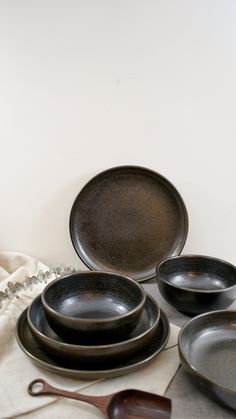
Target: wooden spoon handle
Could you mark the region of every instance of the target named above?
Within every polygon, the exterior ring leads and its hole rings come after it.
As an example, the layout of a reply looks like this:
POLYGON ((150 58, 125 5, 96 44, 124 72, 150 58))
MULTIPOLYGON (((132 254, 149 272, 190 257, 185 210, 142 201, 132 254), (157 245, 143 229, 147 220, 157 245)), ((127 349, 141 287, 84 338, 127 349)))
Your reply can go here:
POLYGON ((75 392, 63 390, 52 386, 43 379, 39 378, 34 380, 29 384, 28 389, 29 394, 33 396, 51 395, 70 398, 86 402, 93 405, 97 407, 104 413, 106 413, 106 406, 110 399, 110 396, 90 396, 83 394, 75 392))

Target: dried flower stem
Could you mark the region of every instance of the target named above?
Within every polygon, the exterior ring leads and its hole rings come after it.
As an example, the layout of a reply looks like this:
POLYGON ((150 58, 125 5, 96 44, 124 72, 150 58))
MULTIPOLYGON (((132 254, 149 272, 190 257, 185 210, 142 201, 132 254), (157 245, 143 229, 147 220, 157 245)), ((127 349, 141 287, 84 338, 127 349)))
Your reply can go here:
POLYGON ((7 283, 7 287, 4 292, 0 290, 0 308, 2 307, 3 301, 8 299, 19 298, 19 293, 20 291, 29 289, 32 290, 35 284, 42 283, 46 284, 48 280, 53 277, 55 279, 64 275, 80 271, 80 269, 76 269, 70 266, 67 267, 63 265, 59 266, 60 267, 51 268, 47 271, 40 270, 37 275, 31 276, 26 275, 26 276, 23 282, 16 282, 15 284, 10 281, 7 283))

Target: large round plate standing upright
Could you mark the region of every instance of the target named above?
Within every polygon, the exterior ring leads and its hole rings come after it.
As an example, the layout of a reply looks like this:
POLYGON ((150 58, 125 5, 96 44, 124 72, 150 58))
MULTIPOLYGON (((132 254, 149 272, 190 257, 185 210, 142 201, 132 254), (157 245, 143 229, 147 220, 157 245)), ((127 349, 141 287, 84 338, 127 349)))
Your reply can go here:
POLYGON ((90 269, 111 271, 127 275, 139 281, 147 280, 155 276, 155 267, 162 259, 179 254, 184 246, 188 230, 188 216, 183 200, 175 188, 166 178, 155 172, 145 168, 134 166, 121 166, 109 169, 99 174, 90 180, 79 193, 73 205, 70 216, 70 231, 72 242, 76 251, 82 260, 90 269))

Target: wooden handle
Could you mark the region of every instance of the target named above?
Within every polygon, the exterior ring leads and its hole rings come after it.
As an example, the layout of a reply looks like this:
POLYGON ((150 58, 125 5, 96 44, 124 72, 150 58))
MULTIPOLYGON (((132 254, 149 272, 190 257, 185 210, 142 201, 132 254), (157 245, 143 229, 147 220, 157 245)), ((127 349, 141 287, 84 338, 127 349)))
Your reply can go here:
POLYGON ((39 378, 34 380, 29 384, 28 389, 29 394, 33 396, 37 396, 44 395, 53 394, 53 392, 54 388, 49 385, 44 379, 39 378))
POLYGON ((34 380, 29 384, 28 389, 29 394, 33 396, 38 396, 49 395, 56 396, 65 397, 82 401, 93 405, 100 409, 104 413, 106 413, 106 408, 110 398, 109 396, 90 396, 83 394, 64 390, 54 387, 49 384, 42 378, 39 378, 34 380))

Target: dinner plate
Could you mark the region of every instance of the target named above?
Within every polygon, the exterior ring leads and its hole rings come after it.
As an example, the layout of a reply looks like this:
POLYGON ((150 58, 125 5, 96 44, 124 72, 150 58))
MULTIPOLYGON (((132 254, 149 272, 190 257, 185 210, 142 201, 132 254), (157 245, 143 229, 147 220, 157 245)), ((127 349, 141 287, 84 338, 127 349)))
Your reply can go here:
POLYGON ((92 178, 82 189, 75 200, 70 215, 70 234, 74 248, 84 263, 92 270, 103 270, 117 272, 131 277, 140 282, 154 277, 156 265, 163 259, 180 253, 186 240, 188 229, 188 216, 183 200, 174 186, 165 178, 159 174, 149 169, 136 166, 121 166, 109 169, 92 178))
POLYGON ((106 367, 106 362, 100 363, 96 369, 91 367, 82 368, 82 366, 78 367, 75 363, 68 363, 60 361, 46 354, 40 347, 30 330, 27 319, 27 309, 25 309, 20 316, 17 322, 16 331, 16 338, 20 347, 27 356, 35 363, 43 368, 51 371, 57 374, 78 378, 87 379, 93 379, 119 376, 136 370, 147 364, 163 350, 168 341, 170 330, 169 322, 164 312, 161 310, 160 324, 150 343, 139 352, 128 359, 116 362, 109 368, 106 367))
POLYGON ((62 360, 68 359, 80 362, 84 365, 98 365, 99 361, 106 362, 106 366, 114 364, 114 360, 121 360, 129 357, 136 353, 149 344, 159 324, 160 316, 160 310, 156 301, 149 295, 147 295, 145 304, 139 321, 136 327, 132 332, 128 334, 126 339, 119 342, 107 344, 86 345, 66 343, 51 329, 46 318, 40 296, 35 299, 30 306, 27 313, 27 317, 29 326, 33 335, 43 350, 62 360))
POLYGON ((219 310, 200 315, 189 321, 181 330, 179 337, 179 352, 181 361, 184 368, 190 376, 195 384, 207 395, 224 405, 231 408, 236 409, 236 311, 219 310))

